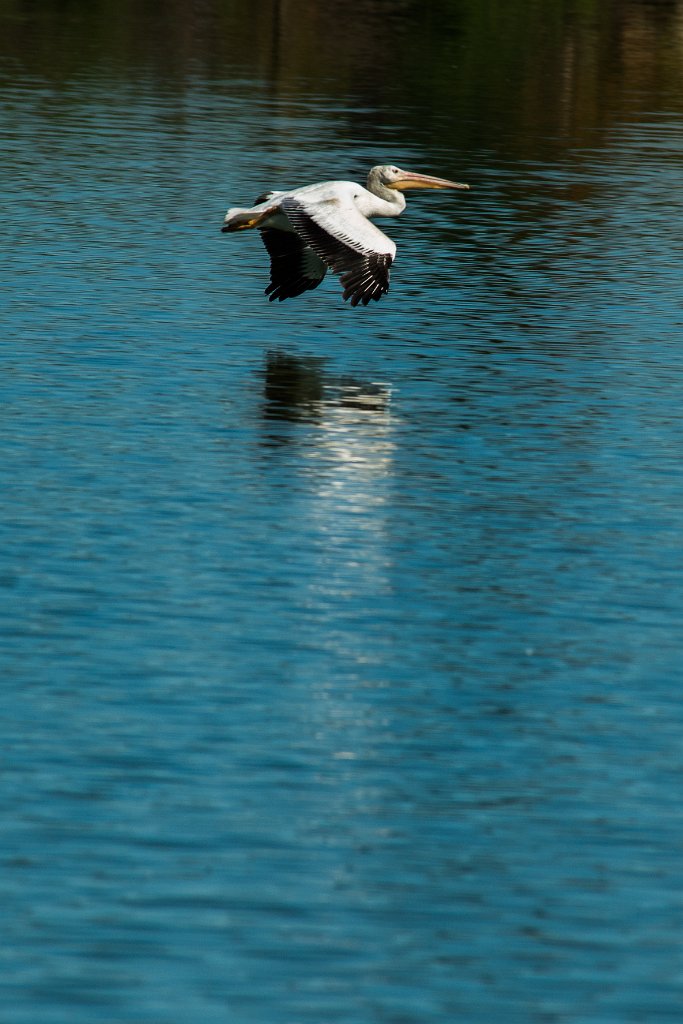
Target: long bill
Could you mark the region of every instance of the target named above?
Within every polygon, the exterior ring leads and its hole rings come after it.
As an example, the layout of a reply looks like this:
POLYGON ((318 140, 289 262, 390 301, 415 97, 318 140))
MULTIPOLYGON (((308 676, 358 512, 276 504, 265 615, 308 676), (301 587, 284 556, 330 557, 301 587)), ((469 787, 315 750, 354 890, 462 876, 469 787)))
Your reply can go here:
POLYGON ((403 176, 395 181, 388 183, 387 187, 402 191, 409 189, 458 189, 469 190, 470 186, 468 184, 458 183, 445 179, 428 175, 405 171, 401 172, 403 176))

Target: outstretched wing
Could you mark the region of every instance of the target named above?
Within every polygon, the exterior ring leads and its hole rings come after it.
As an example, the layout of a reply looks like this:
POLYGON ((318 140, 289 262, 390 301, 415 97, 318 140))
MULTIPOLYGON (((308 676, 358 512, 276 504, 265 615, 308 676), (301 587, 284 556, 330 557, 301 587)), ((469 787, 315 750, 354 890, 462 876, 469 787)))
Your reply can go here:
POLYGON ((379 300, 388 290, 390 269, 396 250, 395 243, 358 211, 350 196, 338 195, 319 198, 290 196, 282 200, 281 206, 293 228, 301 238, 333 272, 339 275, 344 289, 342 298, 350 300, 353 306, 379 300))
POLYGON ((270 283, 265 292, 269 297, 269 301, 286 299, 300 295, 305 291, 317 287, 326 275, 326 266, 313 250, 296 233, 268 228, 259 231, 270 256, 271 264, 270 283))

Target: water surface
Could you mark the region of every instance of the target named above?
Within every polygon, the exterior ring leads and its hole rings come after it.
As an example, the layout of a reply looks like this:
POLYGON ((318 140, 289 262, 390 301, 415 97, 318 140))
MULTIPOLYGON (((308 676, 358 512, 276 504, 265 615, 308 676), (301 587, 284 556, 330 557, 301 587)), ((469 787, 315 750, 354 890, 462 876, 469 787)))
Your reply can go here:
POLYGON ((681 753, 683 426, 681 207, 683 9, 676 3, 513 3, 356 4, 356 22, 331 32, 328 4, 215 3, 166 7, 0 3, 0 70, 5 222, 0 579, 3 585, 2 1000, 8 1024, 424 1022, 620 1024, 679 1019, 683 995, 681 753), (402 219, 382 224, 399 245, 390 294, 373 308, 348 309, 333 278, 297 301, 268 304, 266 255, 257 237, 220 235, 225 207, 251 201, 259 191, 331 177, 359 177, 380 160, 471 182, 471 194, 412 194, 402 219))

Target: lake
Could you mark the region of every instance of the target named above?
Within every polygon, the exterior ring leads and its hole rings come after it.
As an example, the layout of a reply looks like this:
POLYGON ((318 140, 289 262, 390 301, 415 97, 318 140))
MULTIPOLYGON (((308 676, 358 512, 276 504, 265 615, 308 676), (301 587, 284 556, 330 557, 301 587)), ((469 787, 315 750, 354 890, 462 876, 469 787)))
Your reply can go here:
POLYGON ((683 1003, 683 702, 683 244, 683 3, 575 0, 358 1, 351 11, 320 2, 219 0, 161 5, 0 1, 0 112, 4 206, 1 482, 3 839, 0 995, 6 1024, 494 1024, 632 1024, 679 1020, 683 1003), (334 178, 362 180, 373 163, 389 163, 470 183, 471 192, 409 192, 403 217, 378 223, 399 246, 388 296, 351 309, 332 275, 316 290, 284 303, 267 302, 268 260, 256 232, 220 234, 227 206, 249 206, 260 192, 334 178))

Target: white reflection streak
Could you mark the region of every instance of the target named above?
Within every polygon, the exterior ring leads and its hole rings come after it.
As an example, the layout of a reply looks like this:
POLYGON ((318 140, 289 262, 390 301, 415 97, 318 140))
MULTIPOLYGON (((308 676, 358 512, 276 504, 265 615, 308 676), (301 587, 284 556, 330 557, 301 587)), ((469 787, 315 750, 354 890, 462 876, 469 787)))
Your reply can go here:
POLYGON ((389 408, 392 390, 386 385, 375 385, 372 390, 346 386, 341 388, 337 400, 325 404, 323 419, 319 426, 320 433, 317 457, 324 459, 326 471, 321 478, 317 493, 321 501, 333 496, 335 504, 331 512, 338 513, 341 505, 347 511, 376 513, 377 508, 386 502, 384 490, 387 479, 391 474, 395 444, 392 439, 393 425, 389 408))
MULTIPOLYGON (((323 465, 316 467, 316 484, 308 512, 317 534, 328 538, 307 588, 307 602, 320 628, 315 643, 321 650, 321 674, 312 686, 310 711, 315 724, 316 740, 331 762, 352 762, 372 755, 376 742, 377 719, 367 691, 381 686, 388 641, 386 617, 387 601, 392 592, 388 516, 393 492, 396 420, 391 413, 391 389, 387 384, 360 388, 342 384, 322 406, 316 445, 310 456, 323 465)), ((341 771, 336 799, 329 795, 341 816, 366 800, 362 787, 341 771)))
POLYGON ((366 630, 348 629, 347 618, 357 621, 389 589, 386 514, 393 472, 395 424, 390 411, 391 389, 385 385, 374 385, 371 389, 341 386, 332 400, 325 402, 316 445, 310 456, 323 464, 317 478, 309 513, 318 531, 328 539, 317 563, 318 570, 310 582, 309 599, 322 607, 330 624, 323 639, 326 647, 346 660, 361 664, 368 659, 366 630))

